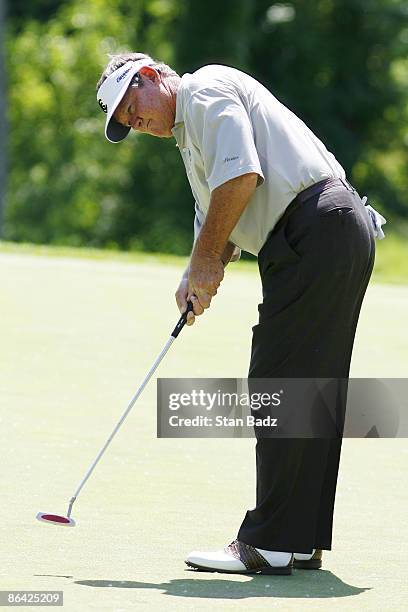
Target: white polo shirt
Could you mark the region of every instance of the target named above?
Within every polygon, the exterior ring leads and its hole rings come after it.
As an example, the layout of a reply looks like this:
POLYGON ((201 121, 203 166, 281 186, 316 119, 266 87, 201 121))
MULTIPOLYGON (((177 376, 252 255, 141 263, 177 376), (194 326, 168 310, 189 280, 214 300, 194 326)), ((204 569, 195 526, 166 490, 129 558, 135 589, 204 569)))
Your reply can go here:
POLYGON ((324 145, 298 117, 280 102, 262 85, 252 77, 236 69, 218 65, 208 65, 191 74, 183 74, 177 94, 175 125, 172 131, 182 155, 196 204, 195 235, 199 230, 209 209, 211 192, 226 181, 244 174, 256 172, 259 176, 258 185, 251 199, 230 236, 230 241, 242 249, 257 256, 268 235, 296 194, 315 183, 329 177, 345 178, 345 171, 324 145))

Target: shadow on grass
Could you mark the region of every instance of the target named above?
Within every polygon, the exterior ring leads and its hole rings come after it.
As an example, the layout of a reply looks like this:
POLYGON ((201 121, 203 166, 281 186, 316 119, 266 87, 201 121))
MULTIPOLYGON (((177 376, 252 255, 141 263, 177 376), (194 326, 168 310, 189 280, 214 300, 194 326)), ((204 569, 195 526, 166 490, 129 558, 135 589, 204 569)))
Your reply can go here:
POLYGON ((346 597, 359 594, 371 589, 356 587, 345 583, 329 571, 321 570, 316 572, 294 571, 292 576, 274 576, 258 575, 245 577, 245 582, 233 580, 229 578, 209 578, 201 579, 202 573, 191 570, 185 570, 194 575, 194 578, 176 579, 161 583, 129 581, 97 580, 77 580, 75 584, 93 587, 111 588, 156 589, 165 592, 162 594, 180 597, 219 599, 242 599, 256 597, 303 598, 323 598, 346 597))

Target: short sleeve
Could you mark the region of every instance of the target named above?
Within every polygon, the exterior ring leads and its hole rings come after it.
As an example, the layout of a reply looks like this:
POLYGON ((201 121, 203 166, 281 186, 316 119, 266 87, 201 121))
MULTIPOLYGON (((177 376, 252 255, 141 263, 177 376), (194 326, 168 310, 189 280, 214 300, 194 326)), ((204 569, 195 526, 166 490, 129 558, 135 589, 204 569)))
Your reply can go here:
POLYGON ((203 160, 206 179, 211 191, 227 181, 247 173, 257 173, 261 179, 258 183, 263 182, 264 178, 255 144, 252 125, 246 110, 244 106, 238 97, 215 88, 207 88, 193 94, 189 102, 185 119, 188 131, 193 137, 203 160))
POLYGON ((200 231, 202 225, 204 220, 204 215, 203 215, 196 202, 195 204, 195 208, 194 229, 194 243, 196 241, 200 231))

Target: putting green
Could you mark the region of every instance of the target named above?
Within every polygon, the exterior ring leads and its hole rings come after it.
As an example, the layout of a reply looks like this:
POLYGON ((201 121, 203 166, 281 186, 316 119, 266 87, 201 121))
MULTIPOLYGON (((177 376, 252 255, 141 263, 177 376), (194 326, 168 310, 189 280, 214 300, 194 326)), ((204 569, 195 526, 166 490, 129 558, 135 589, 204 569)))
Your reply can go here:
MULTIPOLYGON (((324 555, 324 571, 295 573, 290 577, 199 574, 186 570, 182 559, 192 549, 220 548, 234 538, 246 509, 254 505, 254 440, 156 440, 155 385, 152 380, 74 505, 75 529, 42 524, 34 520, 38 510, 65 514, 69 499, 166 340, 178 317, 173 296, 183 266, 101 261, 8 254, 0 254, 1 353, 0 362, 1 525, 0 590, 64 590, 65 611, 196 610, 269 610, 328 610, 406 610, 407 588, 407 446, 405 440, 344 440, 335 514, 333 551, 324 555)), ((232 265, 210 310, 192 328, 184 329, 157 373, 163 377, 244 377, 247 371, 251 326, 255 323, 261 287, 254 269, 232 265)), ((408 286, 370 285, 359 324, 352 369, 354 376, 381 377, 405 377, 408 358, 408 286)))

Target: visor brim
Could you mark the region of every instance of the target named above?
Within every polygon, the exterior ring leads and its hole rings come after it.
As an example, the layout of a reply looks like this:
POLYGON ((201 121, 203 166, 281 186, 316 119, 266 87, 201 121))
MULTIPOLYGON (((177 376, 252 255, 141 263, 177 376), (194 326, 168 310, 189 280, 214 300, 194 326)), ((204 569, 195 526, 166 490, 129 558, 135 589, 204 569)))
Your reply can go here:
POLYGON ((125 139, 129 132, 131 128, 123 125, 118 122, 112 116, 106 125, 105 135, 108 140, 113 143, 117 143, 125 139))

